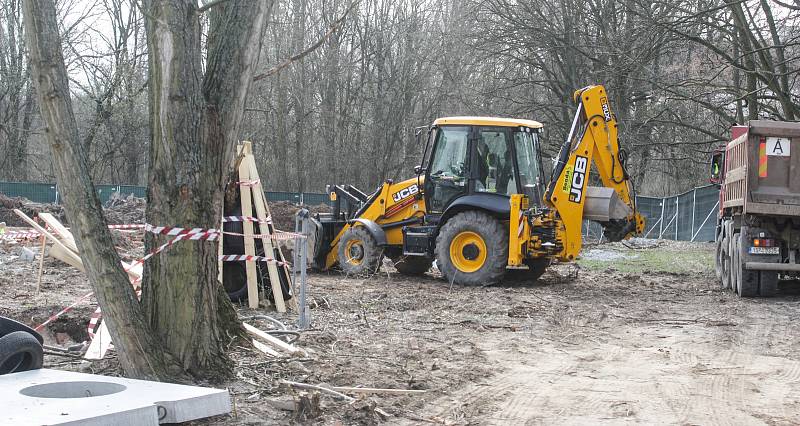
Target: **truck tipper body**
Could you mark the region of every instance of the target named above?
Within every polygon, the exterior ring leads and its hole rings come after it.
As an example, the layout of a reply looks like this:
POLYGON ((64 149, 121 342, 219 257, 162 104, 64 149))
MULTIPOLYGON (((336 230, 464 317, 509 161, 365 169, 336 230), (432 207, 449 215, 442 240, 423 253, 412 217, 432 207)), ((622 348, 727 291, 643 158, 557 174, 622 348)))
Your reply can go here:
POLYGON ((730 288, 743 297, 774 296, 779 279, 800 274, 800 123, 759 120, 752 120, 745 126, 735 126, 732 130, 732 140, 715 152, 712 158, 712 182, 721 184, 716 241, 716 272, 723 288, 730 288))

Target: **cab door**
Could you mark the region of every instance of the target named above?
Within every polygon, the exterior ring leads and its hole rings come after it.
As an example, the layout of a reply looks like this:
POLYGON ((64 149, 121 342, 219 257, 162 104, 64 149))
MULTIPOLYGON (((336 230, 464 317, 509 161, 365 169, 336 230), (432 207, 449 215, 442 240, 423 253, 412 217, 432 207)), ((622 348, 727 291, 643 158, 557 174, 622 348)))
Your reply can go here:
POLYGON ((470 177, 469 171, 470 167, 469 155, 470 141, 473 135, 472 126, 443 126, 438 129, 433 146, 429 163, 426 168, 425 189, 426 205, 430 213, 442 213, 452 201, 468 192, 470 177))

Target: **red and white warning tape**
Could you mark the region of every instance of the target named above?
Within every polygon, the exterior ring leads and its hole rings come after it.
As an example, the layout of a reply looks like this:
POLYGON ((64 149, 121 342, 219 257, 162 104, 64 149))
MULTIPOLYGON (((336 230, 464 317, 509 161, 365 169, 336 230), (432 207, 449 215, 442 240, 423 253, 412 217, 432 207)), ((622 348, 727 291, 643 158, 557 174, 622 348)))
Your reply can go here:
POLYGON ((57 319, 57 318, 73 309, 76 306, 93 295, 93 292, 90 292, 85 295, 72 304, 63 309, 57 313, 51 316, 45 321, 41 324, 35 327, 34 330, 38 331, 42 330, 44 326, 57 319))
POLYGON ((256 180, 246 181, 241 181, 237 182, 238 185, 243 186, 251 187, 259 184, 260 183, 260 179, 254 179, 256 180))
POLYGON ((37 231, 11 231, 0 235, 0 240, 22 240, 36 238, 40 237, 40 233, 37 231))
POLYGON ((292 266, 287 262, 279 261, 279 260, 272 258, 260 256, 242 255, 220 255, 219 258, 222 261, 226 262, 247 261, 268 262, 275 263, 280 266, 292 266))
POLYGON ((127 230, 144 229, 146 226, 146 224, 118 224, 114 225, 108 225, 109 230, 110 229, 121 230, 127 230))
POLYGON ((222 222, 250 222, 261 223, 272 224, 271 216, 269 216, 263 221, 255 217, 249 216, 227 216, 222 218, 222 222))

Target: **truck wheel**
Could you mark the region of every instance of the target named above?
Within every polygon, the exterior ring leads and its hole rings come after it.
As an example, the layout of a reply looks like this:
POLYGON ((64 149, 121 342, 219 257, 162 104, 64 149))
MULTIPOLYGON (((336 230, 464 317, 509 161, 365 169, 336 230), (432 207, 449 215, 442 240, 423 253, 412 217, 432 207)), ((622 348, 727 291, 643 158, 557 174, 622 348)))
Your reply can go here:
POLYGON ((729 272, 730 280, 730 287, 734 292, 738 294, 738 286, 739 280, 738 273, 739 269, 738 266, 739 263, 738 258, 738 234, 733 234, 731 238, 731 252, 728 257, 730 264, 729 272))
POLYGON ((723 249, 723 242, 724 238, 721 232, 716 238, 715 257, 715 272, 716 278, 722 282, 722 288, 725 289, 725 284, 723 278, 724 259, 723 258, 724 254, 723 249))
POLYGON ((758 283, 759 275, 758 271, 748 270, 744 268, 744 257, 745 244, 743 244, 745 233, 741 233, 736 236, 736 253, 737 261, 734 267, 738 278, 737 287, 737 292, 740 297, 754 297, 758 295, 759 284, 758 283))
POLYGON ((526 260, 525 263, 528 267, 530 271, 528 276, 531 282, 536 282, 544 273, 551 263, 551 258, 541 257, 537 258, 526 260))
POLYGON ((479 285, 489 285, 498 283, 504 277, 508 256, 508 230, 501 222, 485 213, 477 211, 467 211, 456 215, 450 219, 442 226, 436 241, 437 265, 446 280, 459 284, 472 286, 479 285))
POLYGON ((382 250, 380 250, 377 243, 370 233, 362 226, 356 226, 348 229, 343 235, 338 244, 338 249, 337 254, 340 267, 344 273, 358 275, 371 275, 377 271, 380 266, 382 255, 382 250))
POLYGON ((430 268, 432 264, 432 260, 430 258, 423 256, 400 256, 392 259, 395 267, 400 275, 417 276, 425 274, 430 268))
POLYGON ((41 343, 32 335, 24 331, 15 331, 0 338, 0 375, 31 370, 40 369, 43 364, 43 348, 41 343))
POLYGON ((732 264, 731 259, 728 252, 726 252, 725 247, 728 247, 729 242, 729 238, 727 236, 722 239, 719 253, 721 265, 721 286, 723 290, 732 288, 732 276, 731 278, 732 264))
POLYGON ((759 271, 759 295, 763 297, 772 297, 776 295, 778 284, 778 272, 770 271, 759 271))

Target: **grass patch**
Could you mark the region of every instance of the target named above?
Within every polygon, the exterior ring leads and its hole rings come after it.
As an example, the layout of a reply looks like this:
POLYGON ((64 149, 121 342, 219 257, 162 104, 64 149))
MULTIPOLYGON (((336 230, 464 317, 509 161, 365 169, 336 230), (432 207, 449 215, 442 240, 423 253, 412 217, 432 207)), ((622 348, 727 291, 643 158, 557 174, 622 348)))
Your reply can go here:
POLYGON ((601 250, 611 252, 611 258, 615 253, 623 256, 622 258, 610 260, 585 259, 579 258, 576 263, 582 268, 601 271, 614 270, 625 273, 635 273, 652 272, 685 274, 690 273, 706 273, 713 272, 714 264, 714 253, 706 247, 694 247, 688 246, 679 248, 667 247, 660 247, 649 249, 636 250, 614 245, 603 245, 592 248, 594 250, 601 250))

